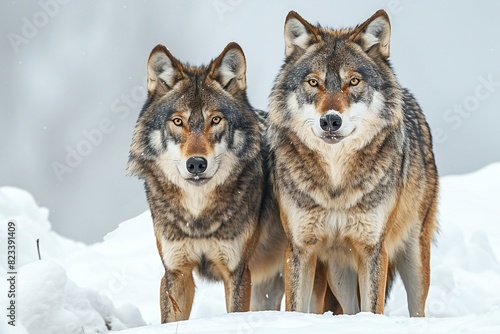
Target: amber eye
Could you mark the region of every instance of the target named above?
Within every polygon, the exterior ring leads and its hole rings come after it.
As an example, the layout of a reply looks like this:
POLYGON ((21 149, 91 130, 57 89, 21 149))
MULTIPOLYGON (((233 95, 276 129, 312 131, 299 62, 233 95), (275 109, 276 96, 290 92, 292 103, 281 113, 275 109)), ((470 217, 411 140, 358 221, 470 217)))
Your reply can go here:
POLYGON ((212 119, 212 123, 215 124, 219 124, 221 122, 222 118, 218 116, 214 116, 212 119))
POLYGON ((171 121, 175 124, 174 125, 178 126, 182 126, 183 122, 181 118, 177 117, 175 118, 171 121))
POLYGON ((352 86, 356 86, 360 83, 360 79, 356 78, 351 78, 350 81, 350 85, 352 86))
POLYGON ((317 87, 318 85, 318 80, 314 79, 310 79, 307 81, 310 86, 313 87, 317 87))

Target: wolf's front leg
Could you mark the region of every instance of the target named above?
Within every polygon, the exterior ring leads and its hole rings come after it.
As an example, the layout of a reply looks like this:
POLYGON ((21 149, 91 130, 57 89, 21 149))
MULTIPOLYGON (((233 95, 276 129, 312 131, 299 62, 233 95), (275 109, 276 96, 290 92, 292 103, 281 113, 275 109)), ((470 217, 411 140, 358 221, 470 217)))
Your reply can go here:
POLYGON ((160 299, 161 321, 163 323, 188 319, 190 315, 194 296, 195 286, 192 274, 189 270, 189 272, 173 271, 167 270, 161 281, 160 292, 160 299))
POLYGON ((358 249, 360 259, 359 268, 359 282, 361 305, 361 312, 370 312, 379 314, 383 314, 384 310, 385 294, 387 277, 388 263, 388 257, 383 243, 382 242, 372 247, 366 246, 361 249, 358 249))
POLYGON ((240 263, 236 269, 223 277, 225 291, 227 312, 246 312, 250 310, 251 284, 251 276, 247 263, 240 263))
POLYGON ((285 279, 286 310, 290 311, 309 312, 309 306, 311 301, 317 257, 315 253, 305 248, 299 248, 290 244, 287 248, 285 258, 285 263, 284 267, 285 279))

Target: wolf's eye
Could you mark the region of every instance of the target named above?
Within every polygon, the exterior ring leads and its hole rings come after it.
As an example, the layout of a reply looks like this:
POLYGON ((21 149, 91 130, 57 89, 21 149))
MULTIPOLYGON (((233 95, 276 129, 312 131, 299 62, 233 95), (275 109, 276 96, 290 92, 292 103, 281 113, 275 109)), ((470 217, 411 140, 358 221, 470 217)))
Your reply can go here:
POLYGON ((181 118, 177 117, 175 118, 171 121, 175 124, 174 125, 178 126, 182 126, 183 122, 181 118))
POLYGON ((360 79, 353 77, 355 78, 351 78, 350 81, 350 86, 356 86, 360 83, 360 79))
POLYGON ((318 81, 315 79, 310 79, 307 81, 310 86, 313 87, 317 87, 318 85, 318 81))
POLYGON ((211 121, 212 121, 212 124, 219 124, 222 119, 222 118, 218 116, 214 116, 211 121))

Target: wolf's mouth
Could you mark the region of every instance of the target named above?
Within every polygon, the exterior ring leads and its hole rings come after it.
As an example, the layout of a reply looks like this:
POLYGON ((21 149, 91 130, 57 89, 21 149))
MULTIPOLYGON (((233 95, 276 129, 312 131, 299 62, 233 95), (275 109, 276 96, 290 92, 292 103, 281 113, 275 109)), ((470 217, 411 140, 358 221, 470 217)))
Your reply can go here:
POLYGON ((353 131, 346 135, 339 135, 338 133, 332 132, 326 132, 319 136, 323 141, 329 144, 334 144, 338 143, 344 139, 345 138, 351 135, 354 131, 354 128, 353 131))
POLYGON ((197 185, 202 185, 206 183, 210 180, 210 178, 199 176, 201 175, 195 175, 187 179, 186 180, 192 184, 197 185))
POLYGON ((325 135, 320 137, 322 140, 329 144, 334 144, 339 142, 346 137, 342 136, 332 135, 325 135))

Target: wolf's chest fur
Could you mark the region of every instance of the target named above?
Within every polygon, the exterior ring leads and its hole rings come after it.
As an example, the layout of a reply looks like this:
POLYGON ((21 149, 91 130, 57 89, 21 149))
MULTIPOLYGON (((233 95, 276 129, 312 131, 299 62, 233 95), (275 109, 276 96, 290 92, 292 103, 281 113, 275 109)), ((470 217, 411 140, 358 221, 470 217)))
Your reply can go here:
POLYGON ((348 141, 332 145, 316 140, 313 146, 300 140, 294 134, 288 133, 284 139, 277 153, 278 158, 281 163, 277 170, 278 182, 285 182, 279 179, 283 176, 287 179, 287 188, 294 189, 294 193, 304 195, 310 199, 312 204, 319 204, 324 210, 333 211, 368 210, 377 206, 383 198, 382 193, 384 185, 386 191, 390 191, 393 185, 393 180, 401 157, 396 155, 392 134, 382 134, 374 138, 371 143, 360 149, 354 150, 348 141), (295 158, 300 155, 300 159, 295 158))
POLYGON ((228 270, 235 270, 245 252, 246 242, 252 235, 257 227, 257 222, 259 207, 246 204, 259 202, 261 191, 258 187, 251 192, 252 187, 258 186, 259 174, 252 172, 255 166, 250 165, 239 174, 230 176, 221 184, 216 184, 212 182, 199 186, 185 182, 181 183, 173 182, 167 178, 161 168, 153 168, 154 172, 147 180, 147 186, 148 194, 158 246, 163 262, 167 267, 173 269, 193 266, 202 276, 218 280, 222 278, 218 268, 227 266, 228 270), (253 178, 257 183, 248 182, 253 178))
POLYGON ((213 204, 214 193, 213 189, 206 191, 201 191, 195 186, 189 185, 182 189, 182 194, 181 201, 182 205, 186 211, 186 213, 194 217, 198 217, 206 210, 210 210, 210 208, 213 204))
POLYGON ((394 142, 391 138, 392 134, 382 134, 373 138, 372 142, 358 150, 354 150, 348 141, 339 144, 331 145, 317 141, 314 146, 301 140, 293 134, 288 133, 277 147, 276 158, 281 163, 276 169, 276 180, 286 192, 282 194, 293 208, 288 210, 290 218, 290 229, 295 231, 294 235, 302 236, 306 239, 311 235, 314 240, 328 240, 350 238, 361 238, 365 240, 377 240, 383 231, 384 223, 388 216, 391 205, 386 205, 395 201, 395 178, 402 157, 395 155, 394 142))
MULTIPOLYGON (((212 186, 208 185, 198 186, 186 184, 182 187, 176 185, 162 177, 157 175, 148 182, 148 196, 153 204, 151 209, 154 216, 155 230, 167 239, 174 241, 188 239, 210 238, 230 240, 238 237, 244 229, 249 228, 248 221, 256 220, 256 210, 248 206, 242 204, 252 196, 246 188, 234 180, 230 180, 223 184, 212 186)), ((257 191, 256 196, 260 196, 257 191)))

